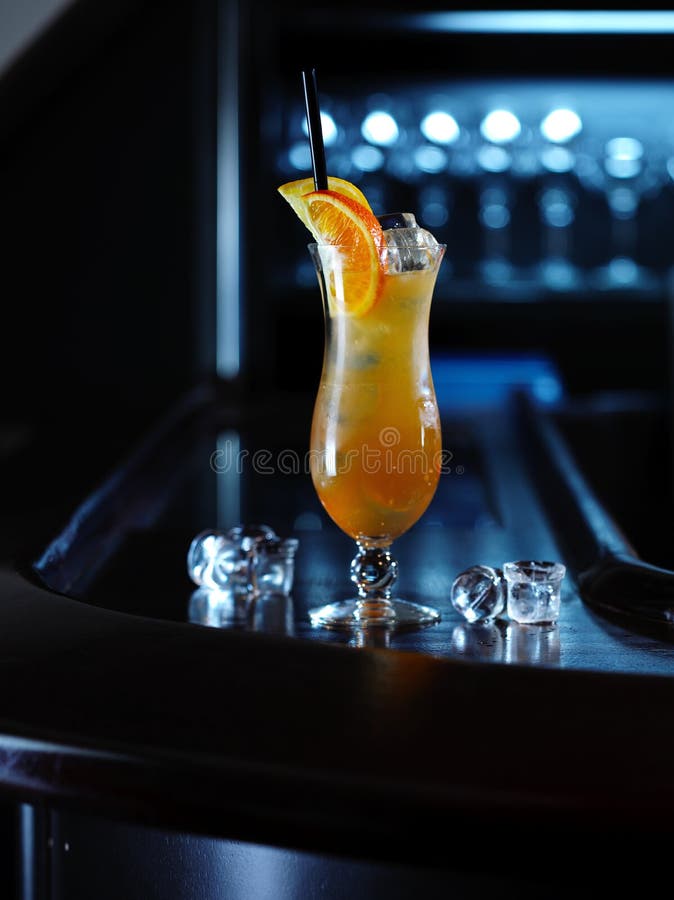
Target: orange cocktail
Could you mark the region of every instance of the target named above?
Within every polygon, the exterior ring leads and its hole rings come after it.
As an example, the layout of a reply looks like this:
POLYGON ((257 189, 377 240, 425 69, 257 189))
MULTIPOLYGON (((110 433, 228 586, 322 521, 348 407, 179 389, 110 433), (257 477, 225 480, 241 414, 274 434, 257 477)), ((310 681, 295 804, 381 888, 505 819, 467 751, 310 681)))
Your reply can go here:
MULTIPOLYGON (((355 539, 366 544, 388 543, 411 527, 425 511, 436 490, 441 462, 440 422, 428 362, 428 320, 437 267, 435 262, 431 268, 394 274, 384 273, 377 302, 363 315, 355 316, 335 303, 326 302, 326 340, 323 370, 314 410, 311 434, 311 472, 314 486, 325 509, 340 528, 355 539)), ((332 260, 334 248, 314 249, 314 256, 321 255, 328 282, 335 277, 332 260)))
POLYGON ((278 188, 317 241, 309 246, 321 289, 326 327, 324 363, 312 419, 310 469, 319 499, 335 523, 357 542, 358 551, 351 564, 351 579, 357 590, 357 597, 317 607, 308 613, 313 624, 361 630, 375 625, 389 629, 429 624, 440 619, 437 610, 393 597, 392 590, 397 577, 397 564, 390 552, 390 543, 417 522, 435 494, 441 467, 441 437, 439 415, 431 377, 428 343, 429 314, 435 279, 445 248, 417 225, 412 215, 406 214, 385 231, 357 187, 340 179, 328 179, 328 190, 312 190, 307 179, 289 183, 278 188))

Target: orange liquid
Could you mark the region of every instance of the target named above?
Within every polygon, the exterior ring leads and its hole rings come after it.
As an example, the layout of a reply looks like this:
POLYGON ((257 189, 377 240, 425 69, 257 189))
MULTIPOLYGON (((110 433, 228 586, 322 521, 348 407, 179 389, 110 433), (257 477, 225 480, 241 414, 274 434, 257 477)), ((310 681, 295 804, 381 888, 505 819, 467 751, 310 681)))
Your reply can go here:
POLYGON ((336 524, 354 539, 369 543, 388 543, 411 527, 426 510, 437 488, 441 462, 441 435, 439 415, 431 377, 428 349, 428 318, 437 269, 385 275, 382 293, 373 308, 359 318, 326 308, 326 344, 323 371, 313 414, 310 461, 313 484, 324 507, 336 524))

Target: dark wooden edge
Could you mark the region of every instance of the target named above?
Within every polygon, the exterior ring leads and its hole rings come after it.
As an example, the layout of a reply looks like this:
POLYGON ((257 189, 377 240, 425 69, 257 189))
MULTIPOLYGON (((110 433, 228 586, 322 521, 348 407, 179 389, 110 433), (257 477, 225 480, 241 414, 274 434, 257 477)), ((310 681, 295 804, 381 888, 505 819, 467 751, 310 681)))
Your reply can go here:
POLYGON ((608 844, 671 834, 674 784, 671 766, 674 738, 670 724, 674 690, 673 679, 468 664, 387 650, 363 650, 152 621, 96 609, 25 584, 17 575, 0 577, 3 598, 0 695, 0 785, 5 793, 22 801, 47 803, 161 827, 324 852, 430 865, 487 867, 509 857, 544 829, 551 840, 583 835, 594 842, 594 861, 601 858, 596 841, 608 844), (499 838, 486 860, 480 830, 499 838))
POLYGON ((517 400, 517 409, 536 486, 543 499, 546 513, 568 561, 573 566, 582 599, 597 611, 619 615, 628 621, 661 627, 663 636, 674 638, 674 572, 650 564, 639 557, 627 538, 603 506, 581 471, 548 410, 541 408, 528 396, 522 394, 517 400))
POLYGON ((192 435, 192 429, 198 427, 225 392, 223 385, 208 381, 198 385, 181 399, 112 472, 76 508, 61 531, 53 538, 34 562, 33 569, 41 583, 52 590, 64 593, 83 589, 112 555, 129 531, 139 527, 147 527, 155 520, 170 497, 170 485, 182 475, 176 463, 192 435))

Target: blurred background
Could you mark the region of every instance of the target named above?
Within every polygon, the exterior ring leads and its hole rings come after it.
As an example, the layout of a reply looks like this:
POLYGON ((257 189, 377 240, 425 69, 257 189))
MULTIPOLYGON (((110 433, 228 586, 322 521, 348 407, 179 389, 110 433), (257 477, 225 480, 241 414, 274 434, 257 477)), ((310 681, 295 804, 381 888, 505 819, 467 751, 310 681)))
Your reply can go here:
POLYGON ((308 390, 315 382, 321 354, 321 312, 305 247, 307 234, 275 193, 278 184, 310 173, 299 70, 305 64, 317 65, 329 170, 362 186, 376 213, 410 210, 449 247, 434 305, 431 339, 437 354, 539 355, 569 391, 661 386, 666 375, 664 302, 673 218, 674 131, 669 60, 674 21, 672 13, 505 10, 462 12, 432 2, 417 14, 400 3, 299 3, 169 2, 159 12, 147 3, 46 2, 27 5, 5 0, 0 95, 3 117, 1 173, 6 234, 3 273, 5 352, 6 412, 21 424, 27 410, 99 418, 126 420, 160 411, 201 374, 215 372, 253 386, 308 390))
MULTIPOLYGON (((226 381, 242 400, 269 392, 314 394, 323 350, 322 311, 306 247, 308 233, 276 192, 279 184, 311 173, 299 70, 309 64, 317 68, 329 172, 359 184, 377 213, 410 211, 448 247, 433 305, 430 335, 435 382, 443 403, 487 410, 519 386, 548 404, 595 403, 630 407, 630 440, 642 437, 639 415, 669 403, 671 329, 669 291, 674 221, 674 12, 528 8, 464 10, 433 0, 420 7, 391 0, 268 3, 262 0, 0 0, 0 190, 3 232, 1 256, 0 559, 7 562, 28 541, 37 546, 140 436, 188 390, 205 379, 226 381)), ((610 478, 620 479, 629 446, 608 436, 610 478)), ((652 483, 670 473, 660 436, 652 483)))
POLYGON ((191 386, 215 375, 245 392, 314 392, 322 357, 322 311, 306 248, 308 233, 275 191, 280 183, 310 174, 299 69, 316 65, 330 172, 358 183, 377 212, 410 211, 448 247, 434 302, 430 332, 436 387, 458 405, 498 402, 513 385, 529 387, 543 403, 624 390, 666 397, 669 383, 669 324, 667 288, 674 220, 673 12, 505 8, 465 12, 435 1, 417 11, 400 2, 292 2, 279 6, 256 0, 169 0, 159 8, 142 0, 43 0, 29 4, 5 0, 0 8, 0 180, 4 230, 1 284, 3 303, 1 450, 5 502, 3 547, 39 526, 38 507, 50 523, 191 386))
MULTIPOLYGON (((438 357, 470 355, 490 372, 493 361, 508 357, 507 378, 519 357, 522 378, 536 369, 558 379, 556 388, 547 380, 542 390, 584 393, 596 390, 661 386, 665 377, 664 300, 674 213, 672 97, 666 50, 674 23, 671 14, 522 10, 408 12, 388 10, 334 15, 319 10, 279 21, 278 78, 256 90, 261 103, 262 152, 254 166, 264 173, 255 208, 264 203, 268 181, 298 178, 310 169, 296 65, 310 47, 319 68, 329 171, 360 184, 377 213, 409 209, 448 246, 433 309, 431 342, 438 357)), ((289 369, 282 347, 307 313, 304 291, 313 290, 312 273, 305 258, 301 225, 293 232, 276 205, 274 231, 288 237, 273 268, 266 267, 260 294, 278 296, 283 342, 276 343, 272 377, 296 382, 306 376, 306 358, 294 357, 304 371, 289 369)))

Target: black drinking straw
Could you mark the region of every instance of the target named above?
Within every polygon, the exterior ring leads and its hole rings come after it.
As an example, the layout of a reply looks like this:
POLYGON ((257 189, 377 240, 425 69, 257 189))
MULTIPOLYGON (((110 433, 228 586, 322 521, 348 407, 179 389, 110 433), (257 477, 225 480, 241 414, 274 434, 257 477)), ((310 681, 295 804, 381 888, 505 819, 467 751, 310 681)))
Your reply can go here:
POLYGON ((304 91, 307 121, 312 163, 315 190, 327 190, 328 186, 326 162, 316 78, 316 70, 312 69, 302 69, 302 76, 304 91))

